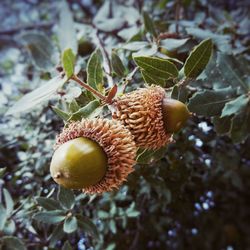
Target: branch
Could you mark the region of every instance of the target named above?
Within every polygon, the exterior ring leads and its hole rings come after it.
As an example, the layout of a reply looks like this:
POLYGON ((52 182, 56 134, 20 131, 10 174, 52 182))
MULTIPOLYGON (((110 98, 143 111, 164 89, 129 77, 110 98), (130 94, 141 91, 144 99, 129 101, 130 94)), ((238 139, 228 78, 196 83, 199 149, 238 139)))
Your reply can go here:
POLYGON ((108 103, 107 97, 102 95, 102 94, 93 88, 89 85, 85 83, 81 80, 75 75, 73 75, 70 79, 75 81, 80 85, 92 93, 96 96, 101 100, 106 103, 108 103))
POLYGON ((42 29, 42 28, 46 29, 50 28, 55 24, 53 23, 37 23, 39 24, 35 24, 19 27, 18 27, 6 30, 0 31, 0 35, 15 35, 13 34, 18 33, 24 30, 38 29, 42 29))

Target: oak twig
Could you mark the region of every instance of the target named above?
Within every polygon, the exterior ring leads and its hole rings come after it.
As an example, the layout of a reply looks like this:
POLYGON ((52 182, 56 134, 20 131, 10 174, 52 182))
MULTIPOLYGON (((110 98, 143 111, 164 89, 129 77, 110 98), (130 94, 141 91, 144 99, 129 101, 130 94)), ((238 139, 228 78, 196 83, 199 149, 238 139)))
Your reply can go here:
POLYGON ((108 103, 107 98, 107 97, 103 95, 99 92, 84 82, 75 75, 74 74, 71 78, 71 80, 74 80, 75 81, 80 85, 92 93, 96 96, 101 100, 106 103, 108 103))
POLYGON ((90 86, 84 82, 75 75, 74 75, 69 79, 73 80, 86 89, 96 96, 105 103, 110 104, 112 103, 112 100, 109 100, 107 96, 102 95, 101 93, 90 86))
POLYGON ((16 27, 11 29, 5 30, 0 31, 0 35, 12 35, 16 33, 18 33, 24 30, 38 29, 45 28, 50 28, 55 24, 51 22, 52 23, 41 23, 29 25, 20 27, 16 27))

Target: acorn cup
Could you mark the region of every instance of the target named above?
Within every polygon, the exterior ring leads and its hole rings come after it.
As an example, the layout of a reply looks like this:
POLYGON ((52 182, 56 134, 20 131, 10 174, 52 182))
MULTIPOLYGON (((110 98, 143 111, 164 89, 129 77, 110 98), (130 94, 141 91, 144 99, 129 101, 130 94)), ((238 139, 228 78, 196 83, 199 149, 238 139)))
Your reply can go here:
POLYGON ((121 121, 124 126, 128 128, 134 137, 135 142, 138 147, 149 149, 158 149, 167 144, 173 141, 172 134, 179 131, 181 127, 183 127, 190 115, 186 105, 179 101, 167 97, 163 88, 158 86, 148 86, 150 87, 143 88, 133 91, 115 99, 113 102, 113 113, 112 115, 113 119, 121 121))
POLYGON ((54 154, 51 161, 50 170, 53 179, 59 184, 67 188, 76 189, 81 189, 86 193, 90 194, 101 193, 117 188, 127 179, 128 174, 132 172, 137 150, 133 137, 130 131, 122 125, 119 121, 98 118, 96 119, 84 119, 81 121, 73 122, 63 129, 61 133, 57 137, 54 154))

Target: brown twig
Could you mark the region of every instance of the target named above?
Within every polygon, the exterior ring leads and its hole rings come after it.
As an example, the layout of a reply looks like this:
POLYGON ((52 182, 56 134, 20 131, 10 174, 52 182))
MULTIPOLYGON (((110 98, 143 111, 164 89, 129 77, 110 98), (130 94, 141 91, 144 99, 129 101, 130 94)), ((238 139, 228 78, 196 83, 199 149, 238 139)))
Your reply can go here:
POLYGON ((74 74, 71 78, 71 80, 74 80, 75 81, 80 85, 92 93, 96 96, 101 100, 106 103, 108 103, 107 97, 103 95, 99 92, 84 82, 75 75, 74 74))
POLYGON ((5 30, 0 31, 0 35, 12 35, 16 33, 18 33, 24 30, 38 29, 45 28, 50 28, 55 24, 53 23, 37 23, 39 24, 34 24, 20 27, 16 27, 11 29, 5 30))

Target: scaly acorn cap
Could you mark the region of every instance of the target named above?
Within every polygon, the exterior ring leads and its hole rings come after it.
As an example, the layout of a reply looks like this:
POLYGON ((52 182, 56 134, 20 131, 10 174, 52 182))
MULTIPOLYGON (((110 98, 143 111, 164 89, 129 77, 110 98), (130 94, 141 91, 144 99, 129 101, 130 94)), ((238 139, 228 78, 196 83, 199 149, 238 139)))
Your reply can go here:
POLYGON ((133 140, 133 137, 129 130, 124 127, 119 121, 110 120, 106 119, 97 118, 95 119, 84 119, 80 121, 73 122, 63 129, 61 133, 57 137, 55 146, 55 150, 56 149, 66 142, 73 139, 80 137, 85 137, 90 139, 98 143, 102 148, 106 154, 108 158, 108 166, 107 171, 105 175, 101 181, 94 185, 84 188, 83 192, 91 194, 102 193, 117 188, 127 179, 128 174, 134 170, 133 165, 135 164, 135 160, 137 148, 133 140))
POLYGON ((165 131, 164 124, 162 109, 162 102, 165 96, 165 92, 164 89, 158 86, 148 86, 150 87, 143 88, 133 91, 115 99, 113 103, 114 110, 112 115, 113 119, 121 121, 131 132, 138 147, 150 149, 157 149, 163 146, 172 141, 172 134, 165 131))

